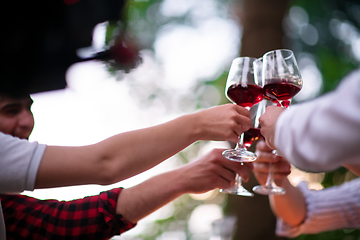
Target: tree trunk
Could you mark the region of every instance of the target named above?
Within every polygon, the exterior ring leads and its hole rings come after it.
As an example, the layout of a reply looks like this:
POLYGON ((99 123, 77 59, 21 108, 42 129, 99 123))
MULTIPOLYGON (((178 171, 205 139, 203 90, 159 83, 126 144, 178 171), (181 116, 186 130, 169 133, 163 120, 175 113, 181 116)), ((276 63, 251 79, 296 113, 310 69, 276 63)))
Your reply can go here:
POLYGON ((243 27, 243 33, 241 43, 240 56, 260 57, 268 51, 286 47, 285 38, 282 25, 285 14, 286 15, 289 5, 289 0, 244 0, 236 2, 237 8, 237 14, 239 18, 241 26, 243 27))

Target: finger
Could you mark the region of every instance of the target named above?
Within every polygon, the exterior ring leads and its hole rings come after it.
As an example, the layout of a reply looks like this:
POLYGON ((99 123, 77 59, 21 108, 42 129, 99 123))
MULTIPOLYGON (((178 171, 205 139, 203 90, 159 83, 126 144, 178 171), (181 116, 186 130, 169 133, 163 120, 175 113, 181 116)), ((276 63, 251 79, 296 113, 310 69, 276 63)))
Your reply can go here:
POLYGON ((291 170, 291 167, 289 163, 284 161, 280 162, 279 162, 272 164, 272 168, 271 166, 273 172, 276 173, 290 174, 291 170))
POLYGON ((288 173, 274 173, 273 176, 274 180, 277 180, 286 178, 290 173, 286 174, 288 173))
POLYGON ((268 174, 266 173, 258 173, 258 172, 256 173, 254 172, 255 177, 258 181, 260 184, 265 184, 266 181, 268 177, 268 174))
POLYGON ((233 142, 235 145, 239 140, 239 136, 242 134, 237 132, 240 132, 238 131, 233 131, 231 134, 231 136, 229 136, 229 141, 233 142))
POLYGON ((235 182, 235 178, 234 178, 230 181, 221 177, 220 176, 216 184, 216 188, 222 189, 226 189, 232 186, 235 182))
POLYGON ((260 142, 259 140, 256 146, 256 149, 260 151, 269 152, 273 151, 272 150, 265 142, 264 140, 260 140, 260 142))
POLYGON ((249 110, 248 110, 245 108, 238 105, 234 105, 237 112, 242 115, 245 116, 250 119, 250 114, 249 110))
MULTIPOLYGON (((244 182, 247 182, 250 176, 250 171, 253 167, 252 163, 244 163, 243 166, 240 162, 236 162, 227 160, 228 163, 226 167, 224 167, 224 168, 233 173, 238 173, 241 177, 244 182)), ((223 177, 226 175, 222 175, 223 177)), ((230 180, 227 178, 226 178, 226 179, 230 180)))
POLYGON ((233 162, 237 164, 234 167, 235 170, 237 174, 239 174, 243 181, 246 182, 249 180, 250 176, 250 169, 251 171, 254 167, 252 162, 244 163, 233 162))
POLYGON ((250 177, 250 173, 249 169, 245 168, 247 167, 243 167, 240 169, 241 170, 237 172, 241 178, 243 182, 248 182, 248 181, 250 177))
POLYGON ((272 162, 276 162, 280 160, 277 158, 276 157, 273 153, 269 152, 265 152, 256 150, 255 152, 257 156, 256 162, 268 162, 266 163, 272 162))
POLYGON ((223 171, 220 173, 219 174, 220 177, 228 181, 229 182, 233 183, 234 182, 236 177, 236 173, 235 172, 230 170, 231 169, 224 168, 225 171, 223 171))
POLYGON ((241 115, 238 115, 235 120, 237 124, 238 127, 235 130, 239 136, 240 135, 245 131, 247 131, 251 126, 251 119, 241 115))
MULTIPOLYGON (((234 182, 234 180, 236 176, 235 170, 234 172, 231 167, 228 167, 224 166, 220 168, 219 167, 216 174, 220 177, 229 182, 234 182)), ((228 159, 227 161, 229 161, 228 159)))
POLYGON ((270 169, 269 164, 265 163, 254 163, 254 171, 253 169, 254 174, 269 174, 270 171, 275 175, 279 176, 277 177, 279 178, 283 178, 287 176, 291 173, 291 169, 289 165, 282 163, 277 163, 272 165, 270 169))
POLYGON ((249 169, 252 170, 254 167, 253 162, 245 162, 241 165, 243 165, 249 169))
MULTIPOLYGON (((266 140, 266 144, 271 148, 274 149, 276 149, 271 147, 273 147, 272 143, 269 139, 265 139, 266 140)), ((264 134, 261 130, 261 134, 264 135, 264 134)))
POLYGON ((269 165, 268 163, 258 162, 260 163, 254 162, 254 167, 253 172, 259 174, 268 174, 269 172, 269 165))

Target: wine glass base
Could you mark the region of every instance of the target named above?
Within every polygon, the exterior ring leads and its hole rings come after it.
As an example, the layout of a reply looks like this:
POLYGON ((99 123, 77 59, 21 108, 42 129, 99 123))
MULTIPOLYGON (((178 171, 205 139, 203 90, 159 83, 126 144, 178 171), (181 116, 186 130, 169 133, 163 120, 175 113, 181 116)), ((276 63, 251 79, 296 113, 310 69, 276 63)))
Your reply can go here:
POLYGON ((230 160, 240 162, 251 162, 255 161, 257 157, 255 153, 246 150, 242 150, 228 149, 230 150, 225 150, 222 154, 224 157, 230 160))
POLYGON ((253 187, 253 191, 259 194, 266 195, 282 195, 286 192, 284 188, 277 186, 273 186, 260 185, 253 187))
POLYGON ((220 189, 219 188, 219 192, 230 194, 236 195, 243 196, 253 197, 254 195, 254 194, 250 192, 241 186, 241 187, 236 188, 220 189))

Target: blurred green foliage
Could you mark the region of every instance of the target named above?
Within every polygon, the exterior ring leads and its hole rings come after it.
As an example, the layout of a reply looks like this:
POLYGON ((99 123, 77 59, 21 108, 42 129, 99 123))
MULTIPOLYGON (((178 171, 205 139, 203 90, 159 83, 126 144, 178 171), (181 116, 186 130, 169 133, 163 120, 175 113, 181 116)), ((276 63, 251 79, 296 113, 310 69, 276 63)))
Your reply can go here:
POLYGON ((350 45, 340 39, 331 32, 331 22, 334 20, 349 24, 358 30, 360 19, 352 17, 354 13, 353 9, 357 9, 360 8, 360 2, 351 0, 349 1, 338 0, 318 1, 305 0, 305 1, 298 0, 292 2, 292 6, 297 6, 302 8, 307 12, 309 19, 309 24, 315 27, 319 35, 319 39, 315 45, 309 45, 298 39, 292 39, 294 51, 298 53, 304 52, 308 52, 312 54, 316 57, 318 67, 323 77, 324 93, 332 90, 336 87, 340 80, 352 70, 358 67, 359 60, 355 58, 350 45))

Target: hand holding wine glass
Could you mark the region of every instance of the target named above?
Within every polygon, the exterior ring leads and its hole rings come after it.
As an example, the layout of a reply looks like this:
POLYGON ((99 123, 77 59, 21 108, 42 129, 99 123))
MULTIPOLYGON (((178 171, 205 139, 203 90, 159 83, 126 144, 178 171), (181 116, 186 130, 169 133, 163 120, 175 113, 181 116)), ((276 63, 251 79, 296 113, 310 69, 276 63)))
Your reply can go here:
POLYGON ((260 184, 264 186, 269 179, 269 175, 272 174, 272 179, 281 186, 283 182, 291 172, 291 167, 290 163, 283 158, 279 156, 273 155, 272 150, 264 141, 261 140, 257 143, 256 148, 257 160, 253 164, 254 167, 252 171, 253 171, 254 175, 260 184))

